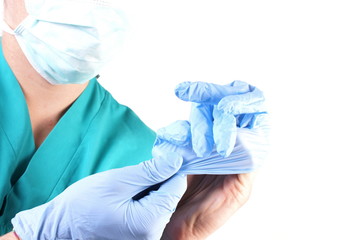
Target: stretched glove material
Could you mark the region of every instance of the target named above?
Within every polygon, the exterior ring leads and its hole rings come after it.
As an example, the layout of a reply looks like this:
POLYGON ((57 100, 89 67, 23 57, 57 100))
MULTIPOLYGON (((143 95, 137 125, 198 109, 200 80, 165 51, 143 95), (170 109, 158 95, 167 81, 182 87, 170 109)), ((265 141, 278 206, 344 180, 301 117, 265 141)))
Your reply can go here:
POLYGON ((267 136, 268 130, 267 115, 263 114, 258 119, 260 125, 252 129, 246 128, 236 128, 235 145, 232 152, 229 156, 224 157, 217 152, 215 147, 209 156, 203 157, 198 157, 194 151, 191 142, 191 132, 190 123, 187 121, 177 121, 167 127, 163 128, 158 131, 157 138, 153 150, 153 156, 161 155, 165 152, 172 151, 176 152, 183 156, 183 164, 178 173, 189 174, 235 174, 251 172, 261 166, 266 158, 269 146, 267 136))
POLYGON ((222 156, 229 156, 233 150, 235 145, 238 132, 236 128, 246 128, 251 129, 261 122, 257 120, 258 116, 265 114, 266 110, 264 104, 265 98, 260 90, 242 81, 234 81, 233 83, 224 86, 220 85, 203 82, 184 82, 178 85, 175 90, 175 93, 181 100, 193 102, 190 117, 192 146, 197 156, 202 157, 210 156, 215 146, 218 153, 222 156))
POLYGON ((68 239, 105 240, 124 239, 129 240, 134 239, 160 239, 164 229, 186 189, 186 179, 183 175, 175 174, 182 164, 182 159, 177 153, 161 153, 155 158, 135 166, 131 166, 119 169, 110 170, 87 177, 73 184, 61 194, 48 203, 29 210, 18 213, 12 221, 15 230, 22 239, 30 240, 68 239), (134 196, 148 187, 167 180, 157 191, 153 191, 148 195, 138 200, 132 200, 134 196))

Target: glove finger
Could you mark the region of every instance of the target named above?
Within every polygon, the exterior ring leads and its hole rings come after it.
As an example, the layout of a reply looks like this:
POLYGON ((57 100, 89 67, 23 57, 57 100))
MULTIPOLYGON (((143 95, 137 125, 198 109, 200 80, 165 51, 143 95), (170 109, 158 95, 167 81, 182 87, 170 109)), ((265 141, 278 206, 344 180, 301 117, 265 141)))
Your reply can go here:
POLYGON ((236 81, 228 85, 220 85, 211 83, 201 82, 185 82, 181 83, 176 87, 175 92, 176 96, 181 99, 185 101, 215 105, 219 103, 220 100, 226 96, 232 95, 236 95, 250 92, 252 87, 248 84, 240 81, 236 81))
POLYGON ((179 120, 161 129, 160 128, 157 132, 157 139, 166 141, 177 146, 186 146, 190 144, 191 144, 191 136, 190 123, 187 121, 179 120))
POLYGON ((234 148, 236 141, 237 132, 236 119, 233 115, 219 111, 216 107, 214 110, 214 139, 217 151, 221 156, 226 157, 230 155, 234 148))
POLYGON ((238 128, 247 128, 251 129, 259 127, 261 125, 263 117, 262 115, 267 114, 267 112, 259 112, 255 113, 248 113, 244 114, 236 115, 235 116, 237 122, 236 124, 238 128))
POLYGON ((245 128, 249 126, 253 120, 254 116, 254 114, 250 113, 246 114, 243 114, 235 115, 237 122, 237 127, 241 128, 245 128))
POLYGON ((209 155, 212 151, 214 145, 213 134, 213 119, 212 115, 213 107, 212 105, 199 104, 195 103, 192 106, 190 117, 191 128, 192 144, 194 151, 198 157, 204 157, 209 155))
POLYGON ((247 113, 264 112, 266 112, 265 103, 264 105, 265 99, 263 93, 259 90, 255 88, 254 91, 247 93, 239 95, 228 96, 223 98, 219 103, 217 106, 219 110, 221 110, 227 113, 235 115, 247 113))

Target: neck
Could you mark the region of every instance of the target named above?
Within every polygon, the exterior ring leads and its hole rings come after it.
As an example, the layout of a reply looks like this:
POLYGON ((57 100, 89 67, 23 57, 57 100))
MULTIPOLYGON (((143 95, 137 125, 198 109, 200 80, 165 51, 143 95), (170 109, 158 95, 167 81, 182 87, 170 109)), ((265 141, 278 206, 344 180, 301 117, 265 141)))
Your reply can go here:
POLYGON ((20 85, 24 94, 28 107, 36 146, 38 147, 43 141, 66 111, 76 99, 77 99, 87 86, 87 82, 82 84, 53 85, 49 83, 37 73, 25 57, 14 36, 4 33, 3 36, 3 49, 4 55, 8 63, 20 85))

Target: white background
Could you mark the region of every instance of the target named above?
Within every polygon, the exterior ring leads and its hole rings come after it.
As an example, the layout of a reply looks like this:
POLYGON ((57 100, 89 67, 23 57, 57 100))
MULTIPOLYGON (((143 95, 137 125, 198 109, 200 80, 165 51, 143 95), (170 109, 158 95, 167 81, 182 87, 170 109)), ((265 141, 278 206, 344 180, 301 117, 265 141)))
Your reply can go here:
POLYGON ((359 128, 360 116, 359 112, 360 48, 360 6, 358 1, 307 0, 299 1, 275 1, 187 0, 179 1, 156 0, 152 1, 132 1, 123 5, 131 26, 121 54, 115 62, 102 72, 100 81, 120 103, 130 106, 150 127, 156 129, 179 119, 187 119, 190 105, 177 100, 173 93, 175 85, 183 81, 206 81, 223 84, 236 80, 244 80, 260 88, 265 92, 272 117, 272 151, 265 166, 259 172, 250 201, 224 226, 208 239, 280 240, 313 239, 360 239, 360 200, 359 187, 360 179, 359 128))

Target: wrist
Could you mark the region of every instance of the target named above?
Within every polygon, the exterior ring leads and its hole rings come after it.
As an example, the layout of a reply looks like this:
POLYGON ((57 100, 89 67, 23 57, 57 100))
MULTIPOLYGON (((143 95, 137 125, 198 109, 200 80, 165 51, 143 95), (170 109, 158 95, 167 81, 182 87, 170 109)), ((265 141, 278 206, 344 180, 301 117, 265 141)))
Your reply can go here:
POLYGON ((18 236, 13 230, 12 232, 10 232, 0 237, 0 240, 21 240, 18 236))
POLYGON ((20 238, 15 231, 14 229, 12 232, 15 237, 16 240, 22 240, 20 238))

